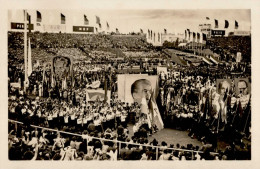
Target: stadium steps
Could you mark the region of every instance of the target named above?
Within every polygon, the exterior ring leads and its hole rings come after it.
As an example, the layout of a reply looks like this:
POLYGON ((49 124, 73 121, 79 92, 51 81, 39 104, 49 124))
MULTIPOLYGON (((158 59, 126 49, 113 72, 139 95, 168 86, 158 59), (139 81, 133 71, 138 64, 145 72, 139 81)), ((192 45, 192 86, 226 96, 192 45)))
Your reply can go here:
POLYGON ((173 53, 169 50, 167 49, 162 51, 169 56, 170 56, 171 60, 172 61, 183 66, 188 66, 187 62, 182 59, 174 53, 173 53))

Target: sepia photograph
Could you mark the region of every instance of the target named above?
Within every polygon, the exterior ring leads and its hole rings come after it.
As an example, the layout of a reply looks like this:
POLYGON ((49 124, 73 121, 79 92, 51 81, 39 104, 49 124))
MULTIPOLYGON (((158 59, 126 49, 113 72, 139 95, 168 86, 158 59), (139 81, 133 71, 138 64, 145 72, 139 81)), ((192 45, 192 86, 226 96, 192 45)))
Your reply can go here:
POLYGON ((9 8, 5 10, 6 40, 2 42, 7 46, 5 73, 7 71, 6 83, 7 96, 5 100, 7 107, 1 111, 8 117, 1 120, 6 121, 5 132, 9 136, 4 140, 8 151, 2 156, 11 164, 20 161, 30 165, 31 161, 53 161, 81 163, 85 166, 91 161, 97 162, 106 161, 120 162, 129 161, 156 161, 162 163, 169 161, 177 161, 184 164, 188 161, 199 162, 218 161, 247 162, 252 161, 253 128, 251 105, 254 92, 251 85, 257 75, 252 76, 252 43, 252 9, 248 8, 181 9, 172 7, 171 9, 155 8, 141 9, 137 8, 125 9, 70 8, 40 8, 32 6, 27 8, 9 8))

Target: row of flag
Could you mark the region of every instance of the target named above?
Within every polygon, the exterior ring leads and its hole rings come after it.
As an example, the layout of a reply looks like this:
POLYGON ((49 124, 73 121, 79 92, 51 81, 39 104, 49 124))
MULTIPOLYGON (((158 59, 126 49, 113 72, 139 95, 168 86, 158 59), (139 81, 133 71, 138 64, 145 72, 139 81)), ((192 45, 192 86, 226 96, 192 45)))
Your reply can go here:
MULTIPOLYGON (((154 40, 155 42, 156 33, 151 30, 148 29, 148 39, 154 40)), ((158 31, 158 37, 157 35, 158 41, 159 43, 161 40, 161 35, 158 31)), ((143 33, 143 31, 140 32, 143 33)), ((141 30, 142 30, 142 29, 141 28, 141 30)))
MULTIPOLYGON (((36 11, 36 22, 42 22, 42 14, 38 11, 36 11)), ((62 13, 60 13, 61 23, 62 24, 66 24, 66 16, 62 13)), ((100 29, 102 28, 101 21, 99 16, 96 16, 96 23, 99 27, 100 29)), ((84 14, 83 17, 84 21, 84 25, 89 25, 89 18, 88 20, 87 15, 84 14)), ((30 24, 31 21, 31 15, 30 17, 29 13, 27 13, 27 22, 28 20, 30 24)), ((108 22, 106 22, 107 29, 111 28, 110 27, 108 22)))
POLYGON ((195 33, 197 32, 191 32, 190 29, 186 29, 188 30, 185 30, 185 40, 187 40, 191 42, 203 43, 203 41, 206 41, 207 37, 205 36, 207 35, 201 32, 199 33, 200 32, 195 33))
MULTIPOLYGON (((225 29, 229 28, 229 21, 227 20, 225 20, 225 24, 224 27, 225 29)), ((215 24, 215 28, 219 28, 219 24, 217 23, 219 23, 217 19, 214 19, 215 24)), ((235 19, 234 28, 237 29, 238 29, 239 25, 237 21, 235 19)), ((206 17, 206 20, 210 20, 210 18, 208 17, 206 17)))

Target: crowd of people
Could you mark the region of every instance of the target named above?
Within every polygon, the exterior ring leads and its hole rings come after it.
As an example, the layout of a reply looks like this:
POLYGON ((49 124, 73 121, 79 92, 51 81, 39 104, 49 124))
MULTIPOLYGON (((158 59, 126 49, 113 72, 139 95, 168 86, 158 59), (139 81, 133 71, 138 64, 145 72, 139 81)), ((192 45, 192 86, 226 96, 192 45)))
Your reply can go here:
POLYGON ((26 91, 23 90, 24 72, 22 62, 15 62, 15 48, 21 48, 22 40, 22 34, 13 32, 8 35, 9 45, 9 59, 8 63, 9 119, 18 121, 24 124, 9 122, 9 160, 16 160, 151 160, 209 160, 213 159, 228 160, 234 160, 251 159, 250 127, 251 123, 250 113, 251 109, 249 92, 242 93, 238 97, 235 90, 235 78, 247 78, 251 81, 251 68, 246 64, 203 66, 193 67, 192 69, 176 64, 169 68, 169 58, 161 51, 155 51, 142 37, 126 38, 120 36, 96 35, 78 35, 64 34, 34 33, 28 34, 31 38, 32 46, 36 50, 44 49, 47 55, 53 56, 59 52, 70 51, 74 57, 73 70, 73 77, 70 85, 59 88, 53 84, 53 78, 51 74, 51 66, 45 63, 50 62, 47 56, 39 65, 35 66, 29 78, 29 86, 26 91), (142 74, 158 75, 159 79, 158 86, 159 91, 156 102, 160 111, 165 127, 188 131, 190 137, 200 140, 203 146, 173 144, 164 142, 160 143, 156 140, 149 141, 148 137, 158 130, 148 128, 147 119, 138 103, 131 104, 118 100, 117 74, 121 73, 117 70, 127 68, 131 69, 136 65, 142 74), (96 81, 100 82, 97 88, 111 90, 111 99, 103 101, 99 100, 94 102, 87 100, 86 89, 96 81), (115 53, 99 50, 103 47, 120 48, 125 53, 124 60, 114 62, 115 53), (231 86, 220 94, 217 84, 217 79, 231 79, 231 86), (218 141, 226 141, 228 147, 219 150, 218 141), (168 72, 157 71, 157 66, 168 67, 168 72), (90 50, 87 56, 82 58, 76 56, 90 50), (132 122, 133 126, 133 136, 129 132, 129 126, 132 122), (11 82, 18 82, 20 87, 12 87, 11 82), (157 145, 160 149, 158 154, 156 150, 157 145), (36 129, 30 125, 42 127, 36 129), (242 74, 232 74, 238 71, 242 74), (59 43, 63 40, 67 43, 59 43))

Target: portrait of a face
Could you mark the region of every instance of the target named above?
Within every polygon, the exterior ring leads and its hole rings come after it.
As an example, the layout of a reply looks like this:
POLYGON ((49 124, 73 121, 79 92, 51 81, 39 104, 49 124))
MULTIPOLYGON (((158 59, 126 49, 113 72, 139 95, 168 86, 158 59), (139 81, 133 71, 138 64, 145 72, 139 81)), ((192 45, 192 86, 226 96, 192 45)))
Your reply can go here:
POLYGON ((231 83, 229 79, 217 79, 217 91, 220 95, 224 95, 227 91, 227 93, 229 92, 231 87, 231 83))
POLYGON ((241 96, 242 95, 246 95, 250 93, 250 84, 248 78, 239 78, 235 79, 236 90, 236 94, 241 96))
POLYGON ((134 102, 136 102, 140 104, 142 100, 142 98, 145 98, 147 102, 150 100, 152 93, 152 86, 150 81, 146 79, 141 79, 137 80, 132 84, 131 89, 131 93, 134 100, 134 102))
POLYGON ((238 90, 240 94, 246 95, 247 93, 247 83, 246 82, 242 80, 243 81, 239 81, 238 84, 238 90))

